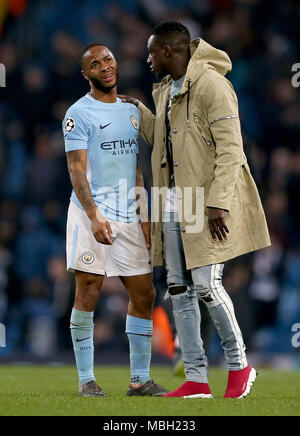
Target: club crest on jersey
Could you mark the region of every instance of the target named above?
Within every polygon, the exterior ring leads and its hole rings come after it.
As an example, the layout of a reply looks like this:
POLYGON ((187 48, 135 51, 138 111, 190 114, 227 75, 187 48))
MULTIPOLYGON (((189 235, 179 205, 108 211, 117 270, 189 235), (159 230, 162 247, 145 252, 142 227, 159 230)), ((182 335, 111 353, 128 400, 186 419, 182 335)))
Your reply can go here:
POLYGON ((75 121, 71 118, 67 118, 65 124, 65 129, 67 133, 68 131, 68 133, 72 131, 75 127, 75 121))
POLYGON ((136 130, 139 130, 139 121, 135 116, 131 116, 130 119, 133 126, 136 130))
POLYGON ((87 264, 91 264, 94 261, 95 257, 93 253, 91 252, 86 252, 82 254, 81 258, 83 262, 83 263, 87 264))

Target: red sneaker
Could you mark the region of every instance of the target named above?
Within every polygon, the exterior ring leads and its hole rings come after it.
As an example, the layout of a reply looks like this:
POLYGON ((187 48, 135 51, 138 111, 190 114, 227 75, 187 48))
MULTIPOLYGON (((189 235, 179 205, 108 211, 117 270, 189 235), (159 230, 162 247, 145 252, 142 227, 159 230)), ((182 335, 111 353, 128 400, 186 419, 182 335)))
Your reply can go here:
POLYGON ((246 396, 250 393, 252 386, 257 376, 256 370, 249 365, 247 367, 241 370, 235 371, 229 371, 227 388, 225 393, 224 398, 242 398, 246 396))
POLYGON ((208 384, 206 383, 201 383, 190 381, 186 381, 184 384, 177 389, 171 392, 162 395, 162 397, 170 397, 191 398, 213 398, 208 384))

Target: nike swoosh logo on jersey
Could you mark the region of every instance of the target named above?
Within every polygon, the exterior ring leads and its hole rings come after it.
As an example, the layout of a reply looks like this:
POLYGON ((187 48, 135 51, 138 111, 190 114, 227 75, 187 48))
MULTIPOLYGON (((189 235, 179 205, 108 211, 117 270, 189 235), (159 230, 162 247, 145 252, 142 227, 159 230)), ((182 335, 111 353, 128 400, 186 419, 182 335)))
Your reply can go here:
POLYGON ((109 123, 105 125, 100 124, 100 129, 103 129, 110 125, 112 123, 109 123))
POLYGON ((79 339, 77 337, 76 342, 81 342, 85 340, 90 339, 90 337, 85 337, 87 338, 79 339))

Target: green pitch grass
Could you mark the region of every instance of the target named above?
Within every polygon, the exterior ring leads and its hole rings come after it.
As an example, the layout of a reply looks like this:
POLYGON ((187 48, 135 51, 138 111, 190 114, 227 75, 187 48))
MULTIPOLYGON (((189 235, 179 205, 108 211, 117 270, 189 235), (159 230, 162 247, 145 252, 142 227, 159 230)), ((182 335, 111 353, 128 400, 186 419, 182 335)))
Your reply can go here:
MULTIPOLYGON (((75 367, 69 366, 54 367, 50 366, 24 366, 2 365, 0 369, 0 416, 30 415, 28 416, 46 415, 55 416, 59 415, 76 416, 82 415, 105 416, 194 416, 261 415, 265 416, 288 415, 300 415, 300 372, 288 372, 265 369, 258 370, 259 375, 251 393, 247 398, 239 400, 233 399, 223 399, 227 378, 226 370, 219 369, 210 369, 209 376, 210 384, 214 399, 185 399, 134 397, 126 397, 125 393, 128 385, 129 375, 129 368, 114 366, 96 366, 95 371, 97 381, 108 394, 106 398, 80 398, 77 394, 77 375, 75 367)), ((152 366, 151 374, 156 382, 171 390, 176 388, 183 383, 184 378, 173 376, 167 366, 152 366)))

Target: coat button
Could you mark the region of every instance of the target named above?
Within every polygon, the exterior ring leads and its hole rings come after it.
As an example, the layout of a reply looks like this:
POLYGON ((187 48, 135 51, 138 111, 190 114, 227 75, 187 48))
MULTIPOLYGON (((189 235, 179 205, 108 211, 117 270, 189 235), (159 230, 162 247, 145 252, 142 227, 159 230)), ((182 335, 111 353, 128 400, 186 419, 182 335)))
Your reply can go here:
POLYGON ((179 165, 178 161, 174 161, 174 167, 178 167, 179 165))
POLYGON ((212 145, 212 142, 208 140, 207 141, 207 145, 212 145))
POLYGON ((175 128, 173 128, 172 131, 173 133, 177 133, 177 129, 175 128))
POLYGON ((185 227, 181 227, 181 232, 184 233, 186 232, 186 228, 185 227))

